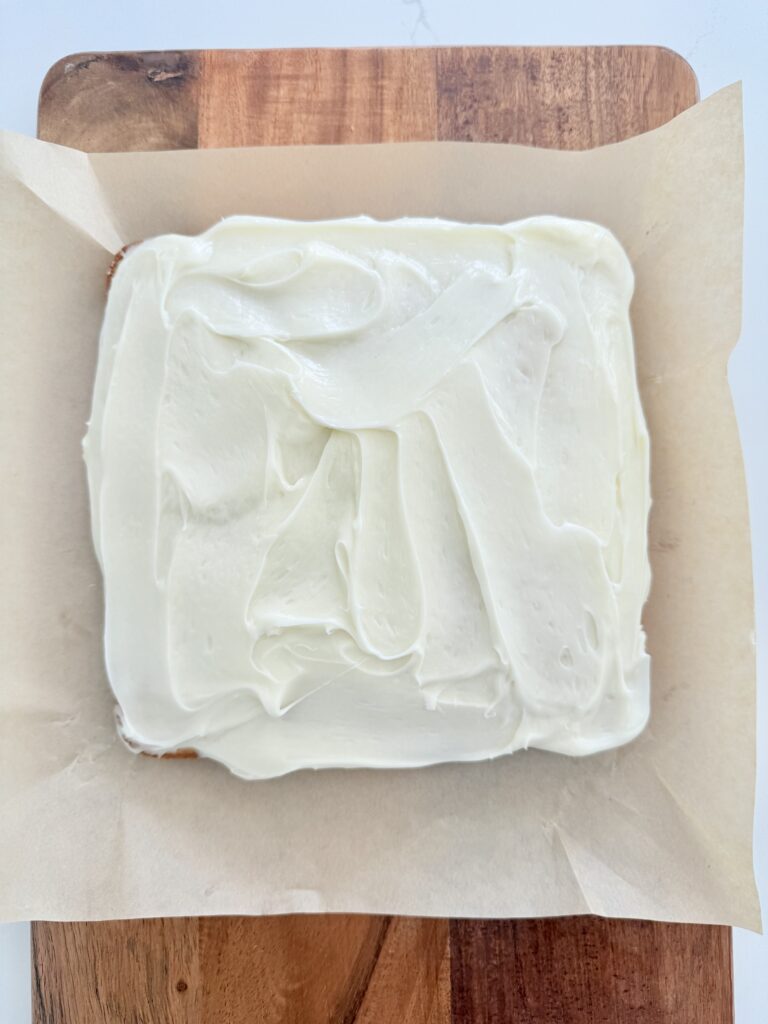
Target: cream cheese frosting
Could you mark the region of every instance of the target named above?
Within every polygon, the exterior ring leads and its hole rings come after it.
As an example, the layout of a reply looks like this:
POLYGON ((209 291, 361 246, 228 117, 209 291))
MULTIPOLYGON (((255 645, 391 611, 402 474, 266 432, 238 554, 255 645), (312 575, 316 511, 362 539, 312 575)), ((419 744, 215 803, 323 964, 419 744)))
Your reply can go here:
POLYGON ((636 380, 629 310, 634 280, 628 258, 609 231, 590 223, 541 216, 500 227, 408 218, 383 224, 367 218, 311 223, 234 216, 196 237, 164 235, 131 248, 113 278, 102 331, 91 418, 84 443, 95 546, 105 583, 105 656, 123 735, 132 746, 157 753, 189 746, 247 778, 264 778, 307 767, 401 767, 494 757, 527 746, 579 756, 623 744, 641 732, 649 714, 649 664, 640 616, 648 591, 649 448, 636 380))

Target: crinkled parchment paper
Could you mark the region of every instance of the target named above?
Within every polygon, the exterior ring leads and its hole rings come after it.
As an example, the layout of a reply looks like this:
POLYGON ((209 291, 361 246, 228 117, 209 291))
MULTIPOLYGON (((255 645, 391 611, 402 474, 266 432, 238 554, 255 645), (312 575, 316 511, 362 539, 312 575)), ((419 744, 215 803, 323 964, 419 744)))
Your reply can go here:
POLYGON ((82 919, 143 916, 338 911, 501 917, 581 913, 760 926, 751 854, 754 769, 754 651, 749 536, 742 462, 725 367, 740 326, 742 219, 741 93, 737 84, 700 103, 661 128, 624 142, 586 152, 561 152, 491 144, 429 143, 88 155, 20 136, 0 135, 0 288, 2 292, 2 649, 0 708, 0 918, 82 919), (294 217, 433 215, 498 223, 541 212, 591 219, 612 228, 627 250, 638 277, 633 313, 642 396, 652 436, 652 590, 645 617, 653 665, 652 723, 639 740, 622 749, 578 760, 531 750, 492 762, 403 771, 309 771, 268 782, 245 783, 212 762, 155 760, 131 755, 117 738, 102 657, 102 590, 91 544, 81 441, 88 413, 108 263, 121 244, 163 232, 195 232, 234 212, 294 217))

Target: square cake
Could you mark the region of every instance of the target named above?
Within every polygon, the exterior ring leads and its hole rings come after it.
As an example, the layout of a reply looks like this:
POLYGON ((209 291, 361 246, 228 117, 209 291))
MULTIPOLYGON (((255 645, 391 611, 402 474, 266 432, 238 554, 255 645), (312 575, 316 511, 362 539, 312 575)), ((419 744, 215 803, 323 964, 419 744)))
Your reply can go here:
POLYGON ((640 616, 648 591, 649 446, 636 379, 629 309, 634 279, 626 254, 609 231, 590 223, 543 216, 501 226, 409 219, 383 223, 364 218, 312 223, 235 216, 196 237, 164 235, 131 247, 113 277, 101 337, 92 413, 85 442, 94 543, 105 581, 105 665, 119 708, 119 729, 130 747, 158 754, 184 748, 218 760, 243 777, 264 778, 307 767, 403 767, 491 758, 528 746, 579 756, 626 743, 642 731, 649 714, 649 664, 640 616))

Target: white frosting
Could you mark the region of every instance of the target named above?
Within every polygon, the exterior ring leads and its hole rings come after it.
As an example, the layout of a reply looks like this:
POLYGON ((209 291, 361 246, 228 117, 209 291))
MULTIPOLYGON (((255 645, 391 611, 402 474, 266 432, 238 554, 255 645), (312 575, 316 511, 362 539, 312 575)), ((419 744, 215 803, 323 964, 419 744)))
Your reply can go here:
POLYGON ((529 745, 568 754, 586 754, 625 743, 644 728, 649 711, 649 669, 640 617, 650 580, 647 552, 648 438, 638 394, 628 309, 634 280, 625 254, 610 232, 592 224, 544 216, 504 226, 471 226, 435 220, 295 222, 239 217, 225 220, 199 237, 162 236, 130 249, 112 283, 101 339, 92 417, 85 441, 94 541, 106 584, 106 664, 128 742, 156 752, 190 746, 246 777, 267 777, 310 766, 401 766, 489 758, 529 745))

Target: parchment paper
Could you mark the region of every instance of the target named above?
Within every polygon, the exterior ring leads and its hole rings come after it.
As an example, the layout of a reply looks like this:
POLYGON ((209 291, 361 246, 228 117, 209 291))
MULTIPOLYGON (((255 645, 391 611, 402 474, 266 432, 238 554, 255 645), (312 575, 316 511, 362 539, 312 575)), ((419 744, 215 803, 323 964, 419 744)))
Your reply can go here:
POLYGON ((0 135, 0 277, 2 292, 2 666, 0 780, 0 917, 11 920, 334 911, 501 917, 581 913, 760 926, 751 855, 754 767, 753 613, 747 509, 738 437, 726 376, 727 357, 739 334, 742 219, 741 92, 734 84, 659 129, 622 143, 578 154, 489 144, 423 143, 88 156, 21 136, 0 135), (642 395, 652 437, 652 592, 645 617, 653 665, 652 723, 639 740, 620 750, 578 760, 532 751, 490 762, 405 771, 309 771, 265 783, 242 782, 209 761, 161 761, 131 755, 114 735, 113 702, 102 663, 102 591, 91 547, 81 442, 88 414, 107 264, 121 244, 162 232, 197 232, 233 212, 298 217, 430 215, 497 223, 540 212, 588 218, 611 227, 628 251, 638 277, 633 313, 642 395))

